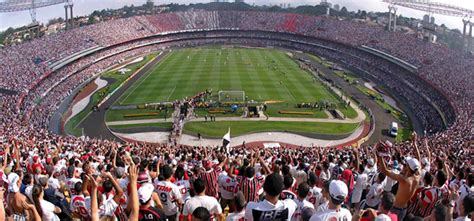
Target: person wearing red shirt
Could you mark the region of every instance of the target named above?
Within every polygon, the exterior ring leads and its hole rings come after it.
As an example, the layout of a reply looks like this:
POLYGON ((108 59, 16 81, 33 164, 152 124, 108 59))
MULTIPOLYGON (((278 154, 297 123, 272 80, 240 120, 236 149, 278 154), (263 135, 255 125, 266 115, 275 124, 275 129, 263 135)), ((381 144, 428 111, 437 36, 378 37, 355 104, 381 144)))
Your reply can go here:
POLYGON ((33 173, 36 174, 42 174, 44 172, 44 168, 42 164, 39 162, 39 158, 38 156, 34 156, 33 159, 33 163, 31 167, 33 173))
POLYGON ((199 178, 203 179, 205 181, 206 185, 206 195, 218 198, 218 178, 219 174, 222 170, 222 166, 226 164, 227 163, 227 159, 226 158, 223 162, 218 165, 214 167, 212 166, 212 162, 208 160, 203 160, 203 167, 204 171, 203 171, 199 174, 199 178))

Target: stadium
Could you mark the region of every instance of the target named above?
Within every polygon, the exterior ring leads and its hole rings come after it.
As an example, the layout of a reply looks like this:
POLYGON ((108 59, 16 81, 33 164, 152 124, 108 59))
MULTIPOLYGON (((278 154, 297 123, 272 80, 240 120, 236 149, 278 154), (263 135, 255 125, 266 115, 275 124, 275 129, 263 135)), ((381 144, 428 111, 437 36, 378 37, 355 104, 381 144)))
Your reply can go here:
MULTIPOLYGON (((439 187, 446 193, 446 200, 461 187, 472 189, 472 134, 474 62, 472 55, 421 39, 414 34, 388 31, 382 26, 327 16, 318 16, 280 12, 219 10, 215 11, 190 10, 118 18, 67 30, 0 49, 0 81, 1 127, 0 132, 4 169, 23 171, 20 176, 11 171, 2 181, 9 191, 19 177, 32 174, 37 186, 41 175, 47 178, 65 176, 65 181, 75 178, 94 187, 92 175, 116 180, 135 175, 133 171, 122 177, 114 174, 117 168, 133 168, 138 164, 140 175, 146 171, 152 179, 156 173, 167 176, 168 168, 181 166, 193 176, 199 177, 207 173, 193 171, 212 163, 227 168, 240 168, 238 175, 248 175, 238 162, 244 160, 258 164, 258 174, 267 174, 268 179, 258 185, 267 193, 267 180, 274 179, 286 183, 288 178, 295 198, 302 186, 312 175, 292 171, 331 171, 331 178, 318 176, 318 186, 329 180, 330 188, 342 180, 351 191, 364 170, 358 171, 360 166, 373 170, 369 176, 378 177, 382 173, 399 182, 402 178, 386 172, 385 164, 400 163, 413 170, 411 160, 416 157, 419 169, 428 174, 446 173, 444 178, 434 175, 437 182, 443 180, 439 187), (265 163, 283 173, 283 178, 276 177, 265 167, 265 163), (40 169, 29 170, 36 164, 40 169), (453 181, 458 189, 451 189, 453 181)), ((405 205, 414 216, 427 217, 429 213, 413 203, 405 205)), ((209 192, 218 182, 202 178, 206 183, 206 195, 220 199, 216 192, 209 192)), ((94 211, 85 216, 73 210, 61 217, 94 217, 94 211)), ((244 189, 246 202, 258 201, 244 189)), ((440 194, 430 211, 442 204, 440 194)), ((70 194, 78 191, 76 185, 68 186, 70 194)), ((450 216, 468 216, 464 212, 456 211, 450 216)), ((458 206, 464 201, 457 198, 450 200, 458 206)), ((135 210, 128 208, 125 213, 133 217, 135 210)), ((115 193, 124 194, 114 182, 115 193)), ((395 206, 400 193, 395 191, 395 206)), ((271 194, 264 194, 267 200, 271 200, 271 194)), ((379 193, 379 201, 387 200, 379 193)), ((385 185, 386 193, 393 190, 385 185)), ((128 195, 130 205, 134 196, 128 195)), ((429 182, 418 177, 419 182, 429 182)))

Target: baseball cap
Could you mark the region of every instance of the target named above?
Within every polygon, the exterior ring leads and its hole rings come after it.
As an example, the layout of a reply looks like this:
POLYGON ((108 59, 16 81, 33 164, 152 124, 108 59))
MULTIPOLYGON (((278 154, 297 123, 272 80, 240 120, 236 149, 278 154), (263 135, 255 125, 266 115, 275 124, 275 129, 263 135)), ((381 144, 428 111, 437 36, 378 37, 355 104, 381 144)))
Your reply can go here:
POLYGON ((391 221, 391 218, 385 214, 382 214, 378 215, 375 219, 375 221, 391 221))
POLYGON ((147 202, 151 199, 152 194, 154 190, 154 189, 153 185, 149 183, 146 183, 142 185, 141 186, 138 190, 138 195, 140 203, 143 204, 147 202))
POLYGON ((424 165, 429 165, 429 160, 425 157, 421 159, 421 164, 424 165))
POLYGON ((344 201, 348 194, 348 190, 347 186, 343 181, 337 180, 332 180, 329 186, 329 193, 331 197, 332 198, 338 201, 344 201))
POLYGON ((149 181, 148 176, 146 173, 147 172, 140 172, 137 178, 137 183, 141 184, 146 183, 149 181))
POLYGON ((416 171, 420 168, 420 164, 418 160, 414 158, 408 157, 406 157, 405 160, 408 165, 412 171, 416 171))
POLYGON ((19 188, 17 183, 20 178, 19 175, 13 172, 8 175, 8 179, 9 183, 8 189, 9 191, 14 193, 19 192, 19 188))
POLYGON ((375 162, 373 158, 369 158, 371 159, 367 159, 369 160, 367 161, 370 166, 374 166, 375 162))

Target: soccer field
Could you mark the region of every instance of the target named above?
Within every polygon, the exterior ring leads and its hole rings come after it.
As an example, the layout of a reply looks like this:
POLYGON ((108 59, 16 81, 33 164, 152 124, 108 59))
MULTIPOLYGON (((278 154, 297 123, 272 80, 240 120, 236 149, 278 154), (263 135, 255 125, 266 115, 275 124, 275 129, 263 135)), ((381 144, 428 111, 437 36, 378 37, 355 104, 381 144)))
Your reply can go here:
POLYGON ((318 81, 314 81, 312 76, 300 68, 297 63, 290 58, 285 51, 273 49, 229 49, 196 48, 176 50, 170 53, 148 73, 133 85, 119 100, 120 105, 140 104, 171 101, 192 96, 207 89, 212 89, 215 95, 219 91, 244 91, 249 100, 262 101, 274 100, 291 103, 312 102, 326 101, 332 103, 337 103, 338 99, 318 81))

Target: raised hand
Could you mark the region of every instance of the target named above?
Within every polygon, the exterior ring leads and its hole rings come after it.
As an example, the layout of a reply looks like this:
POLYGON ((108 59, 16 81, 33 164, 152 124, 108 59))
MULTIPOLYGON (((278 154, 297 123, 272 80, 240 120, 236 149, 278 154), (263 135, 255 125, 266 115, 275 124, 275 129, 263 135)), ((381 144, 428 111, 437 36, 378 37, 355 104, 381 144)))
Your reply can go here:
POLYGON ((86 181, 90 183, 92 188, 92 189, 96 189, 98 187, 98 183, 97 182, 92 176, 88 175, 86 175, 86 181))
POLYGON ((23 200, 22 203, 23 208, 25 208, 27 210, 33 210, 35 209, 34 204, 30 204, 25 200, 23 200))
POLYGON ((131 165, 129 168, 130 172, 129 173, 129 179, 130 181, 134 181, 136 182, 138 178, 138 167, 135 165, 131 165))

